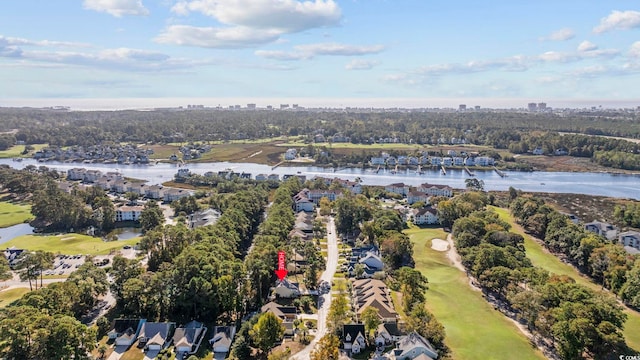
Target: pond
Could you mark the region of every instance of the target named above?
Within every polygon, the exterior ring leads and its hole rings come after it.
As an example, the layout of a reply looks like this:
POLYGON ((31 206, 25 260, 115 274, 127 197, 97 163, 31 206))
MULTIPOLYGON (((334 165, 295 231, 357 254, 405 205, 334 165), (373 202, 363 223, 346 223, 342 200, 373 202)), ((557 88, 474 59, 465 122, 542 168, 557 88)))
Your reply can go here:
POLYGON ((118 228, 112 231, 109 235, 110 236, 114 235, 116 236, 118 240, 128 240, 142 235, 141 230, 141 228, 127 227, 123 227, 125 228, 118 228))
POLYGON ((0 228, 0 244, 7 242, 17 237, 24 235, 32 234, 34 233, 34 229, 30 224, 26 223, 21 223, 23 224, 19 224, 4 228, 0 228))

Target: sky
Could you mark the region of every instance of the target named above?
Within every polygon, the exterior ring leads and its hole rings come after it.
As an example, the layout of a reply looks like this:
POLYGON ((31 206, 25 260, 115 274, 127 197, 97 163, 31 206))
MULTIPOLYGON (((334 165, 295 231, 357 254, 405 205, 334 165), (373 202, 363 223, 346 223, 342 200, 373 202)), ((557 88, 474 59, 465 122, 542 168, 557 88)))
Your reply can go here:
POLYGON ((436 107, 460 103, 492 107, 525 105, 529 102, 545 102, 552 106, 591 104, 640 106, 640 2, 619 0, 506 1, 426 0, 19 0, 0 3, 0 106, 52 104, 121 104, 122 108, 146 105, 201 103, 207 106, 254 103, 261 107, 294 100, 302 105, 343 105, 436 107))

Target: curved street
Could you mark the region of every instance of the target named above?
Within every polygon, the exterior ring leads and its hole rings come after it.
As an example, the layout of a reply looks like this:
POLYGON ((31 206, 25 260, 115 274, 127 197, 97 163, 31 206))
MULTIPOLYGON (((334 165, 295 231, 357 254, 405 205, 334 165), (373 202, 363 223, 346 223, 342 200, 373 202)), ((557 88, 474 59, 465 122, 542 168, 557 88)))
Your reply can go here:
MULTIPOLYGON (((317 330, 314 340, 301 351, 293 355, 290 359, 299 360, 306 360, 310 359, 310 354, 316 344, 327 332, 327 317, 332 299, 331 290, 324 293, 319 297, 319 300, 317 330)), ((321 280, 331 284, 338 264, 338 245, 334 219, 332 216, 327 225, 327 244, 328 242, 326 268, 321 276, 321 280)))

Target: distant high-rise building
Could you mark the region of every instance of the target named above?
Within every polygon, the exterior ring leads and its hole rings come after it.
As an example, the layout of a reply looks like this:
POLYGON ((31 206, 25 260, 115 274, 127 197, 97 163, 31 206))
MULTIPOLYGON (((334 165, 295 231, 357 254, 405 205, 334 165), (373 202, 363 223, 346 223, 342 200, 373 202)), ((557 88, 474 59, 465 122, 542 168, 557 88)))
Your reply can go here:
POLYGON ((547 104, 543 102, 537 104, 538 110, 542 111, 546 110, 547 106, 547 104))
POLYGON ((481 107, 478 105, 477 105, 474 107, 477 112, 478 109, 479 111, 481 107))
POLYGON ((292 107, 294 109, 298 109, 298 104, 293 104, 292 107))
POLYGON ((459 107, 459 111, 465 111, 466 109, 466 104, 460 104, 459 107))
POLYGON ((250 104, 247 104, 247 109, 255 110, 256 108, 256 104, 252 103, 248 103, 250 104))
POLYGON ((289 108, 289 104, 280 104, 280 109, 283 110, 281 109, 285 109, 289 108))
POLYGON ((273 106, 272 105, 268 105, 267 108, 267 110, 273 110, 273 106))
POLYGON ((233 107, 237 110, 241 109, 241 105, 236 105, 233 107))
POLYGON ((529 103, 528 106, 528 110, 531 111, 536 111, 537 109, 537 104, 535 103, 529 103))

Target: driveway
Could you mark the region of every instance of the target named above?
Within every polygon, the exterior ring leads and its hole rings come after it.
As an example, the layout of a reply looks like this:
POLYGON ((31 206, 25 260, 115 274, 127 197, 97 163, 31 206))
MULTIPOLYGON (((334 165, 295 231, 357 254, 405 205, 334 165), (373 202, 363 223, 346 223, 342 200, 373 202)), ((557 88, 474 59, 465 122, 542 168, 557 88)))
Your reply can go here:
MULTIPOLYGON (((323 293, 319 299, 319 304, 317 316, 318 320, 316 334, 314 340, 301 351, 293 355, 290 359, 297 360, 306 360, 310 358, 310 354, 316 344, 327 332, 327 317, 332 300, 331 291, 328 291, 323 293)), ((332 216, 327 225, 327 237, 328 243, 326 268, 321 277, 321 281, 325 281, 331 284, 338 264, 338 245, 334 219, 332 216)))

